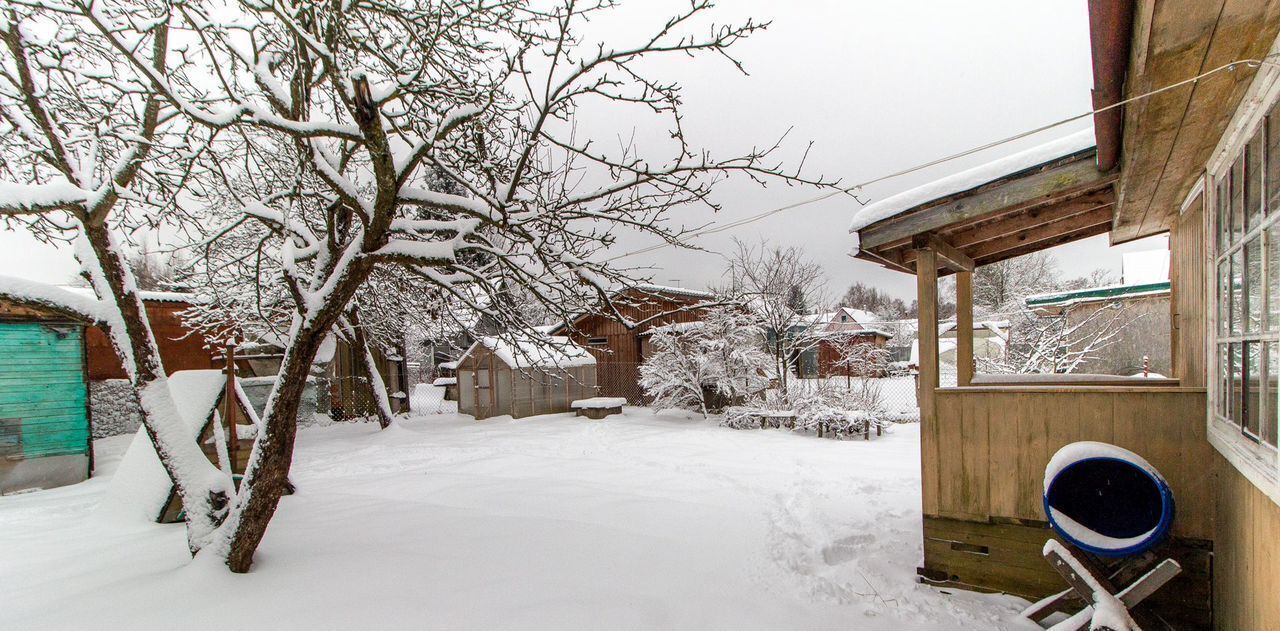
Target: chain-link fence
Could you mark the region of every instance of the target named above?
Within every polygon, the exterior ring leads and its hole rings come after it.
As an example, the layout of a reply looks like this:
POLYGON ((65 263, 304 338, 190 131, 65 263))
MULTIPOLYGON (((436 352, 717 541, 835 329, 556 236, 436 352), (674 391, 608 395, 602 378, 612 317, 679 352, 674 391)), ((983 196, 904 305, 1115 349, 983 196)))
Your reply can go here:
MULTIPOLYGON (((870 378, 845 376, 807 379, 793 378, 789 380, 790 387, 809 391, 820 388, 824 389, 857 391, 861 398, 874 402, 875 407, 887 412, 896 418, 900 417, 905 420, 918 417, 916 378, 912 374, 903 376, 870 378)), ((597 365, 598 396, 625 397, 630 405, 645 405, 650 401, 639 384, 639 364, 622 362, 602 362, 597 365)), ((954 374, 950 377, 954 383, 954 374)))
POLYGON ((415 415, 450 414, 457 412, 457 401, 446 399, 447 391, 445 386, 438 386, 422 383, 412 386, 409 396, 411 413, 415 415))
POLYGON ((621 397, 626 399, 629 405, 646 405, 648 399, 639 384, 640 376, 639 368, 640 364, 627 362, 613 362, 601 361, 597 366, 597 396, 608 397, 621 397))
MULTIPOLYGON (((358 376, 346 376, 344 377, 316 377, 317 412, 328 415, 333 421, 345 421, 377 418, 377 405, 373 389, 367 378, 358 376)), ((407 394, 392 391, 388 393, 392 413, 404 412, 408 402, 407 394)))

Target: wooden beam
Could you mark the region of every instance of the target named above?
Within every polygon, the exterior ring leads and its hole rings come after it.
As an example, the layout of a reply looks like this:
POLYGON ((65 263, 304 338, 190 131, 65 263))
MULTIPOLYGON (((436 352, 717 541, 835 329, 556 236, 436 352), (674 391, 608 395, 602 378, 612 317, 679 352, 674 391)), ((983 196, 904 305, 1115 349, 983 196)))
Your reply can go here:
POLYGON ((870 249, 918 234, 933 231, 964 221, 1028 205, 1044 203, 1074 192, 1096 189, 1103 184, 1114 180, 1116 176, 1099 173, 1095 168, 1092 150, 1071 156, 1069 160, 1028 175, 1021 174, 990 183, 965 194, 952 196, 948 201, 890 218, 862 229, 859 233, 862 249, 870 249))
POLYGON ((936 262, 953 271, 973 271, 974 263, 971 258, 933 233, 914 235, 913 240, 913 247, 917 253, 927 249, 933 251, 936 255, 936 262))
POLYGON ((1016 232, 1001 239, 985 242, 967 250, 975 260, 982 259, 1007 251, 1038 243, 1050 243, 1059 237, 1076 233, 1089 228, 1111 223, 1113 206, 1095 208, 1092 212, 1074 216, 1062 221, 1016 232))
MULTIPOLYGON (((1083 229, 1103 224, 1109 224, 1111 220, 1113 205, 1093 206, 1083 212, 1076 212, 1046 223, 1033 223, 1040 221, 1035 218, 1026 218, 1030 226, 1006 226, 1007 232, 999 237, 981 241, 976 244, 962 247, 964 254, 975 261, 988 258, 1008 250, 1022 248, 1026 245, 1051 241, 1056 237, 1078 232, 1083 229)), ((915 250, 903 252, 902 265, 909 265, 914 262, 915 250)))
MULTIPOLYGON (((1001 228, 1011 221, 1022 222, 1024 216, 1043 219, 1047 223, 1055 218, 1098 205, 1115 201, 1115 189, 1113 181, 1098 186, 1075 190, 1038 203, 1023 204, 965 221, 957 222, 935 231, 950 243, 959 247, 999 235, 1001 228), (960 242, 960 238, 973 238, 968 242, 960 242)), ((910 247, 912 239, 906 238, 877 246, 878 251, 910 247)))
POLYGON ((956 289, 957 311, 956 317, 957 335, 956 359, 957 369, 957 385, 962 387, 971 385, 974 372, 974 346, 972 284, 973 271, 959 271, 956 276, 956 289))
POLYGON ((1107 234, 1111 228, 1110 222, 1088 227, 1078 231, 1058 236, 1046 241, 1024 244, 1012 249, 1002 251, 997 254, 975 258, 975 263, 980 266, 1013 258, 1034 252, 1043 250, 1093 236, 1107 234))

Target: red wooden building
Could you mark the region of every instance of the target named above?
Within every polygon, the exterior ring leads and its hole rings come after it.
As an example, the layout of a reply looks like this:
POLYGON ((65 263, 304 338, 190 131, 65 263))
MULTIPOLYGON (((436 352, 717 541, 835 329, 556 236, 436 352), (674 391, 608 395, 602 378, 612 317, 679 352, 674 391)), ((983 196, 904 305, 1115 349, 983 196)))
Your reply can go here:
POLYGON ((642 284, 616 291, 611 299, 620 314, 634 326, 629 327, 607 315, 596 313, 582 314, 571 322, 556 328, 551 334, 568 336, 577 344, 588 349, 597 358, 597 381, 600 396, 623 397, 633 404, 642 404, 643 393, 638 383, 640 363, 644 362, 647 334, 655 327, 676 323, 699 321, 713 300, 713 295, 707 292, 671 287, 642 284))
MULTIPOLYGON (((168 375, 181 370, 190 370, 220 368, 221 362, 214 363, 215 354, 205 347, 206 342, 203 336, 186 326, 179 314, 192 306, 193 295, 183 293, 148 291, 139 292, 166 371, 168 375)), ((127 376, 106 332, 97 326, 86 328, 85 341, 89 380, 123 379, 127 376)), ((76 292, 88 292, 88 289, 67 288, 76 292)))

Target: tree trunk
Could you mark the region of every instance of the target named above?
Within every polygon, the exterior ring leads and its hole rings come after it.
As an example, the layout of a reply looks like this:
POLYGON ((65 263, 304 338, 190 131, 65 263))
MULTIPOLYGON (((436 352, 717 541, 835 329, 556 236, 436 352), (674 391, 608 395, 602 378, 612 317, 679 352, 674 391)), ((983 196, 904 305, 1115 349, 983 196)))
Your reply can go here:
POLYGON ((232 491, 231 481, 210 463, 198 444, 187 435, 168 385, 166 375, 142 301, 135 291, 132 276, 107 226, 103 223, 89 222, 82 225, 83 234, 76 240, 75 254, 89 276, 95 291, 110 306, 113 302, 120 319, 106 324, 105 328, 141 403, 143 424, 152 442, 157 455, 183 502, 187 520, 189 549, 194 555, 225 518, 232 491))
POLYGON ((254 444, 233 515, 228 524, 234 529, 228 534, 230 540, 226 555, 226 564, 232 572, 243 573, 249 570, 256 550, 287 486, 297 428, 297 414, 311 364, 325 336, 325 329, 313 329, 299 335, 287 350, 276 385, 269 398, 261 432, 254 444))
POLYGON ((277 384, 268 398, 259 437, 254 444, 240 490, 224 529, 226 538, 225 561, 231 572, 244 573, 250 569, 254 554, 278 505, 279 500, 287 487, 297 429, 297 413, 314 358, 325 338, 337 323, 345 308, 360 285, 368 278, 370 263, 355 262, 342 274, 325 304, 291 337, 278 373, 277 384))
POLYGON ((346 333, 351 345, 351 351, 357 372, 368 380, 370 390, 379 424, 382 429, 389 428, 393 421, 393 415, 385 385, 378 369, 370 347, 368 338, 360 324, 358 313, 356 309, 351 309, 346 317, 350 325, 347 329, 346 333))

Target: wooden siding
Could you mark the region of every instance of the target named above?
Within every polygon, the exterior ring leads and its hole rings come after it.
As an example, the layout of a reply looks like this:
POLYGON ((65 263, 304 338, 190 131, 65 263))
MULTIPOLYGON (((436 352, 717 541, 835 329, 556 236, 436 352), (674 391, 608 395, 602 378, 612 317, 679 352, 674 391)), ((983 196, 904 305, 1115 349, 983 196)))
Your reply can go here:
POLYGON ((0 322, 0 422, 7 426, 3 431, 4 442, 0 444, 0 456, 26 459, 89 453, 89 428, 81 325, 28 322, 0 322))
POLYGON ((1220 456, 1216 456, 1218 461, 1217 509, 1219 522, 1225 526, 1217 532, 1215 544, 1214 607, 1216 628, 1233 631, 1259 631, 1275 629, 1280 617, 1280 535, 1280 507, 1251 483, 1220 456))
MULTIPOLYGON (((183 370, 221 368, 214 361, 215 354, 205 348, 204 337, 185 326, 178 314, 191 306, 187 302, 147 301, 145 307, 148 319, 159 349, 162 361, 168 374, 183 370)), ((98 327, 89 327, 85 333, 89 380, 126 379, 122 365, 106 333, 98 327)))
MULTIPOLYGON (((1162 232, 1172 226, 1181 202, 1193 187, 1196 175, 1208 159, 1257 72, 1242 65, 1232 72, 1220 72, 1203 80, 1168 90, 1125 106, 1122 173, 1112 241, 1118 243, 1162 232)), ((1147 0, 1136 4, 1126 96, 1131 97, 1171 85, 1231 62, 1265 57, 1280 28, 1280 2, 1259 0, 1147 0)))
POLYGON ((556 334, 569 336, 575 343, 588 349, 597 359, 596 375, 600 396, 622 396, 637 404, 641 402, 638 393, 639 364, 644 361, 644 334, 655 327, 676 323, 696 322, 702 318, 705 310, 688 308, 705 300, 699 297, 630 289, 620 292, 614 298, 616 309, 629 321, 643 323, 631 329, 611 317, 600 314, 583 315, 569 327, 562 327, 556 334), (606 339, 606 344, 589 344, 590 339, 606 339))
POLYGON ((1202 194, 1194 200, 1175 224, 1169 235, 1170 258, 1171 302, 1171 343, 1173 370, 1172 376, 1177 377, 1184 386, 1205 387, 1207 378, 1205 340, 1208 324, 1207 309, 1213 302, 1208 290, 1211 286, 1212 266, 1207 264, 1206 222, 1202 194))
POLYGON ((1193 539, 1213 539, 1214 516, 1209 471, 1213 461, 1204 423, 1205 392, 1197 388, 1091 387, 997 387, 941 388, 935 391, 936 413, 931 419, 922 415, 922 473, 926 502, 925 515, 983 522, 998 519, 1043 523, 1046 519, 1042 509, 1043 475, 1050 456, 1067 443, 1085 440, 1108 442, 1130 450, 1149 460, 1167 479, 1179 504, 1172 534, 1193 539))

